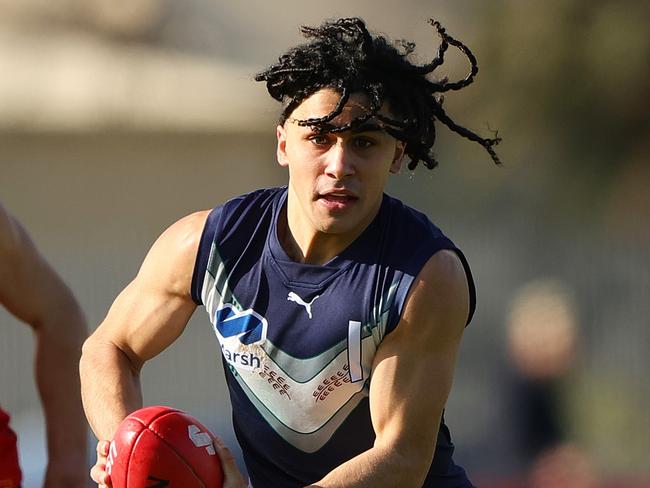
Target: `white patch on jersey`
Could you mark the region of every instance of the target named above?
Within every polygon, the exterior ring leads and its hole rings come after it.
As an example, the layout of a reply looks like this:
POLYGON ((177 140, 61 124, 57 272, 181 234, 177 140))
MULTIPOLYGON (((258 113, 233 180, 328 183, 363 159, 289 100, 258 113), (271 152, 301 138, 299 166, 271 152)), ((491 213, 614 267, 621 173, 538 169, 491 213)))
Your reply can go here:
POLYGON ((361 327, 361 322, 350 320, 348 326, 348 361, 350 378, 352 382, 357 382, 363 380, 362 350, 361 327))
MULTIPOLYGON (((325 365, 318 356, 308 359, 307 362, 316 362, 321 364, 321 369, 309 381, 298 382, 290 375, 286 374, 286 369, 267 356, 263 360, 268 373, 249 371, 238 367, 236 376, 240 383, 244 383, 257 404, 263 405, 273 417, 271 424, 275 426, 278 422, 299 434, 308 434, 315 433, 336 416, 337 412, 354 396, 364 390, 364 381, 351 382, 348 372, 348 351, 344 349, 325 365), (290 395, 290 401, 278 392, 269 381, 270 372, 275 372, 276 378, 281 379, 290 395)), ((361 366, 360 376, 365 378, 369 377, 376 346, 371 335, 360 341, 360 355, 365 361, 361 366)))

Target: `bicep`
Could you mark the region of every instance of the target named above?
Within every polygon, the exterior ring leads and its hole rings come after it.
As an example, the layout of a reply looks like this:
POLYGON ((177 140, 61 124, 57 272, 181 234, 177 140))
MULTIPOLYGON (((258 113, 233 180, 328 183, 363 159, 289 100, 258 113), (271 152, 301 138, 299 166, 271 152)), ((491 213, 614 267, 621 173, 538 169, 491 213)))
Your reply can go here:
POLYGON ((105 319, 92 336, 92 341, 108 343, 120 349, 128 358, 135 369, 139 369, 143 362, 157 355, 171 344, 182 333, 196 306, 190 295, 191 280, 200 236, 207 213, 201 212, 182 219, 165 231, 152 247, 145 259, 136 277, 119 295, 111 307, 105 319))
POLYGON ((109 343, 123 351, 136 369, 140 368, 143 362, 157 355, 167 347, 181 334, 195 307, 193 301, 167 293, 163 290, 150 288, 136 277, 119 295, 111 307, 105 319, 93 335, 93 341, 109 343))
POLYGON ((423 456, 423 464, 431 463, 441 416, 451 387, 458 349, 469 309, 469 295, 466 275, 458 257, 451 251, 440 251, 429 260, 416 279, 410 291, 399 323, 396 329, 384 339, 375 357, 370 388, 370 404, 373 426, 377 436, 376 443, 407 453, 413 452, 423 456))

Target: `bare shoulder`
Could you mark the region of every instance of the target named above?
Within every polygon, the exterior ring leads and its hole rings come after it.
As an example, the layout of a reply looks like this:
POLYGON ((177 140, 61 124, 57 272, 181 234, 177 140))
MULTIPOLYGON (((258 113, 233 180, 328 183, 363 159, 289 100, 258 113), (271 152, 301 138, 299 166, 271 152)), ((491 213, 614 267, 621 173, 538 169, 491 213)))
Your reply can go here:
POLYGON ((206 210, 193 213, 178 220, 165 230, 156 241, 149 252, 138 274, 139 280, 143 281, 153 280, 166 283, 172 288, 168 291, 175 291, 181 294, 186 294, 188 290, 188 283, 190 283, 201 237, 205 223, 210 211, 206 210))
POLYGON ((198 245, 207 218, 211 210, 205 210, 190 214, 180 219, 167 228, 161 235, 155 244, 166 245, 172 245, 180 251, 186 251, 188 247, 191 249, 198 245))
POLYGON ((416 278, 413 290, 417 290, 417 294, 432 295, 440 296, 447 299, 460 295, 458 298, 464 297, 469 298, 469 291, 466 272, 459 257, 454 251, 448 250, 441 250, 434 254, 426 263, 416 278))
POLYGON ((466 272, 458 255, 450 250, 441 250, 436 253, 428 260, 416 278, 407 298, 403 315, 404 322, 416 324, 429 323, 429 329, 437 335, 450 333, 454 335, 464 329, 470 306, 469 289, 466 272))

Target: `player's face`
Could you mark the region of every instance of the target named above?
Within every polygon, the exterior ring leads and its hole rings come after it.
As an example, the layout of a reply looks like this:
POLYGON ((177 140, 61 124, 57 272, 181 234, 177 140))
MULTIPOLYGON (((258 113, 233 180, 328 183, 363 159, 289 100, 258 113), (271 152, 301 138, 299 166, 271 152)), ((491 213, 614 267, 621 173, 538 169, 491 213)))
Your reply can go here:
MULTIPOLYGON (((339 93, 330 89, 322 89, 308 98, 296 108, 285 124, 277 127, 278 147, 278 162, 289 169, 289 220, 300 225, 302 230, 330 234, 347 234, 356 237, 372 220, 379 210, 388 174, 399 171, 404 151, 404 143, 395 139, 379 127, 376 121, 372 120, 355 130, 336 133, 320 133, 309 127, 301 127, 294 121, 326 116, 333 111, 340 97, 339 93)), ((330 123, 341 127, 367 112, 368 100, 364 94, 359 93, 352 95, 340 114, 330 123)))

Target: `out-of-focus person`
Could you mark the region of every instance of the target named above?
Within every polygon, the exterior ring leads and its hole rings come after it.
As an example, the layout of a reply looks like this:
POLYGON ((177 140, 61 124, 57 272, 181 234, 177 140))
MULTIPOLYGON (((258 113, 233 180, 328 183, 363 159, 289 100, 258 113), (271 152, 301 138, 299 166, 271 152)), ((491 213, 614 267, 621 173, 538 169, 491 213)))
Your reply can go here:
POLYGON ((570 373, 575 362, 579 338, 575 309, 569 290, 557 280, 544 279, 532 282, 522 288, 512 302, 508 323, 508 345, 511 362, 514 367, 513 400, 519 436, 518 445, 526 470, 527 486, 534 488, 555 488, 559 487, 596 488, 594 469, 586 453, 568 439, 562 405, 561 385, 563 381, 570 373))
POLYGON ((574 444, 568 442, 564 442, 545 451, 537 458, 528 476, 528 487, 533 488, 557 488, 561 487, 580 488, 597 488, 597 483, 592 463, 586 454, 574 444))
MULTIPOLYGON (((0 204, 0 304, 17 318, 32 328, 36 341, 35 364, 35 379, 45 417, 48 460, 43 486, 47 488, 77 488, 86 486, 86 463, 87 427, 81 404, 78 364, 81 352, 81 346, 86 334, 86 326, 83 314, 71 291, 38 251, 23 226, 0 204)), ((0 488, 15 488, 20 486, 22 476, 18 461, 17 437, 9 425, 9 414, 0 409, 0 488)), ((0 367, 6 368, 12 366, 4 363, 0 357, 0 367)))

